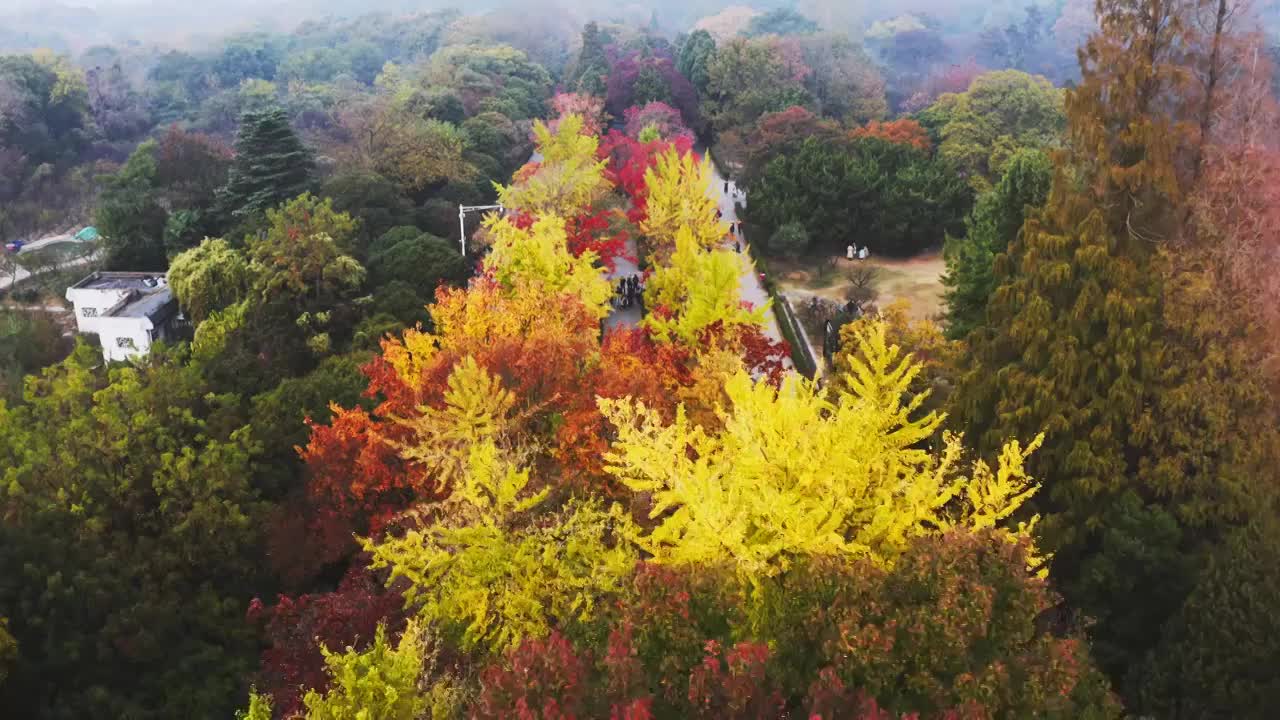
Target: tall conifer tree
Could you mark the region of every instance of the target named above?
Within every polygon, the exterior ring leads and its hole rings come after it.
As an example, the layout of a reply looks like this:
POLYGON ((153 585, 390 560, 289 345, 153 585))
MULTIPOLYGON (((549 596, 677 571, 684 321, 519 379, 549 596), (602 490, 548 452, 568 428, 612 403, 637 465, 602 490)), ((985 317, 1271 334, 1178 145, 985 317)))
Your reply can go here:
POLYGON ((1093 630, 1099 659, 1133 699, 1143 679, 1127 674, 1160 637, 1166 622, 1195 584, 1199 559, 1223 532, 1246 519, 1275 434, 1274 423, 1242 353, 1212 352, 1213 333, 1186 322, 1188 295, 1203 278, 1172 270, 1167 246, 1186 240, 1187 198, 1192 189, 1203 102, 1187 74, 1206 44, 1193 34, 1193 0, 1099 0, 1100 29, 1081 52, 1082 82, 1067 95, 1067 148, 1056 156, 1054 181, 1044 212, 1029 218, 1007 254, 995 258, 996 289, 988 307, 987 324, 970 335, 973 363, 956 392, 957 414, 981 450, 989 452, 1003 439, 1047 432, 1044 447, 1028 464, 1047 487, 1036 503, 1046 516, 1044 543, 1057 554, 1052 572, 1071 605, 1096 621, 1093 630))
POLYGON ((966 236, 948 240, 945 249, 947 273, 942 280, 947 287, 947 337, 961 340, 983 322, 987 305, 994 290, 993 262, 996 255, 1005 253, 1023 225, 1029 210, 1039 209, 1047 197, 1052 177, 1052 166, 1047 154, 1035 149, 1025 149, 1017 152, 1010 160, 1002 178, 993 189, 980 197, 970 215, 965 220, 966 236))
POLYGON ((236 156, 228 176, 228 183, 218 194, 223 211, 239 218, 256 216, 311 189, 315 164, 312 152, 305 147, 292 128, 284 110, 277 108, 258 112, 245 113, 235 145, 236 156))
POLYGON ((606 89, 605 79, 610 70, 605 48, 606 36, 595 22, 588 22, 584 27, 582 35, 582 48, 577 62, 573 70, 573 75, 567 85, 579 92, 599 96, 604 96, 606 89))

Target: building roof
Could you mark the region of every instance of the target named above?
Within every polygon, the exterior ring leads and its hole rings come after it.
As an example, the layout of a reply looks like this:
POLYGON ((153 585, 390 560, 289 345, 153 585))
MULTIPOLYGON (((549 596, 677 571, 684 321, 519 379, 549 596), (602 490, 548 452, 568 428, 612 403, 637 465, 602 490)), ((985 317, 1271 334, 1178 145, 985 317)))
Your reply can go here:
POLYGON ((155 288, 151 292, 144 294, 132 290, 130 295, 137 295, 110 315, 116 317, 149 318, 154 325, 159 325, 177 312, 177 302, 170 288, 165 287, 155 288))
POLYGON ((109 291, 123 302, 114 310, 107 314, 111 317, 148 318, 156 327, 178 313, 178 303, 163 274, 138 272, 99 272, 92 274, 75 284, 70 289, 109 291))
POLYGON ((133 272, 113 272, 99 271, 91 274, 75 284, 71 289, 116 290, 136 290, 142 292, 151 292, 165 287, 165 275, 161 273, 133 272))

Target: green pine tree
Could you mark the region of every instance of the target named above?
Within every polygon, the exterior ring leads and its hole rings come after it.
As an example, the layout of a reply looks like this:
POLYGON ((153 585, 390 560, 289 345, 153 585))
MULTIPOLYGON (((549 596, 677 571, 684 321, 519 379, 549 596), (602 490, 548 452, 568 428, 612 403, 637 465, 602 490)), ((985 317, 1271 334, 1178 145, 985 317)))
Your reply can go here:
POLYGON ((677 61, 677 70, 688 79, 699 93, 705 93, 709 79, 707 66, 716 52, 716 42, 706 30, 699 29, 690 34, 681 47, 677 61))
POLYGON ((583 93, 600 96, 604 95, 606 90, 605 79, 609 73, 609 64, 605 49, 607 37, 595 22, 588 22, 584 27, 582 35, 582 48, 567 86, 583 93))
POLYGON ((311 189, 313 182, 314 158, 292 129, 284 110, 278 108, 247 113, 243 116, 235 146, 236 158, 229 172, 227 185, 218 192, 223 211, 241 219, 257 216, 274 207, 311 189))
POLYGON ((1273 516, 1259 520, 1233 534, 1211 558, 1201 580, 1175 619, 1164 642, 1149 658, 1147 672, 1150 680, 1142 689, 1143 705, 1163 717, 1186 718, 1228 717, 1243 720, 1267 719, 1280 702, 1280 679, 1274 670, 1280 663, 1280 525, 1273 516))
POLYGON ((947 337, 961 340, 984 321, 987 305, 995 287, 993 268, 995 257, 1006 252, 1023 225, 1029 210, 1042 206, 1048 194, 1052 176, 1052 166, 1047 155, 1040 150, 1020 150, 1010 159, 1007 169, 997 186, 979 198, 972 212, 965 220, 966 232, 965 237, 948 239, 945 249, 947 273, 942 280, 947 287, 947 337))

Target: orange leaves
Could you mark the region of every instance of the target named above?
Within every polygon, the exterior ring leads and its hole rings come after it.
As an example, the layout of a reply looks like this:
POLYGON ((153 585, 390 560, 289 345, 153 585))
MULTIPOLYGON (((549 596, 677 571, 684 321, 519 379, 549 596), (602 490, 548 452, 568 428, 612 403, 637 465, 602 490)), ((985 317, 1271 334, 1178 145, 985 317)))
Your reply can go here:
POLYGON ((313 425, 311 440, 302 453, 310 472, 310 494, 321 524, 348 523, 352 530, 376 532, 387 519, 415 503, 436 498, 450 491, 440 476, 405 460, 398 449, 415 443, 411 422, 429 408, 441 408, 450 374, 466 357, 491 374, 515 397, 516 434, 533 446, 547 448, 534 462, 553 465, 551 476, 583 481, 598 475, 599 450, 589 440, 599 424, 592 377, 599 366, 599 324, 581 302, 568 295, 507 294, 492 280, 480 278, 467 289, 442 288, 432 309, 436 333, 413 329, 383 343, 383 354, 363 368, 370 381, 368 394, 383 400, 374 411, 336 409, 330 425, 313 425))
POLYGON ((600 334, 598 322, 579 301, 568 295, 506 294, 491 280, 477 280, 467 289, 444 288, 437 292, 437 302, 431 309, 442 350, 458 353, 467 353, 487 346, 497 339, 534 335, 555 335, 580 339, 600 334))
POLYGON ((872 121, 863 127, 855 129, 850 132, 850 137, 854 139, 869 137, 878 138, 892 143, 912 146, 925 152, 931 152, 931 142, 927 133, 921 125, 914 120, 905 118, 886 122, 872 121))

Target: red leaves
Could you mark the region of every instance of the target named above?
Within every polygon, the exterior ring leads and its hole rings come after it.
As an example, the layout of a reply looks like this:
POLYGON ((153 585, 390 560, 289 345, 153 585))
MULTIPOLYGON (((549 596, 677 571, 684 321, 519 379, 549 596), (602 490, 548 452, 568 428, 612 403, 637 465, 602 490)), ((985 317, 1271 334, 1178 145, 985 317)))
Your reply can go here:
POLYGON ((785 705, 781 693, 768 676, 766 665, 770 653, 768 646, 762 643, 739 642, 726 652, 722 652, 719 642, 712 640, 706 643, 706 654, 701 663, 691 671, 689 686, 689 702, 699 717, 712 718, 732 717, 745 719, 770 720, 782 716, 785 705))
POLYGON ((389 631, 396 634, 403 628, 403 597, 397 592, 384 590, 380 581, 364 568, 355 568, 348 572, 335 592, 290 597, 281 595, 274 607, 267 608, 257 597, 251 602, 248 614, 249 620, 262 626, 267 647, 261 655, 262 667, 258 681, 259 691, 271 694, 278 716, 287 717, 301 709, 301 699, 307 689, 323 690, 328 682, 320 646, 335 650, 349 647, 362 648, 372 641, 378 624, 387 621, 389 631))
POLYGON ((609 134, 601 140, 598 150, 598 156, 610 159, 606 173, 609 180, 632 200, 632 207, 627 214, 628 220, 635 224, 641 223, 647 216, 647 186, 645 182, 645 174, 648 169, 655 166, 660 155, 673 147, 683 154, 692 151, 692 139, 687 136, 677 137, 674 141, 656 140, 644 143, 612 129, 609 134))
POLYGON ((566 221, 567 245, 570 252, 579 257, 587 251, 595 252, 603 266, 611 272, 615 269, 617 259, 626 256, 628 234, 624 231, 609 235, 610 224, 609 219, 611 213, 607 210, 602 210, 592 213, 583 213, 566 221))
POLYGON ((338 517, 350 523, 357 532, 376 532, 388 516, 404 508, 414 499, 427 499, 437 496, 440 490, 421 470, 402 460, 392 443, 404 439, 404 429, 398 424, 377 420, 362 408, 344 409, 335 407, 333 419, 328 425, 311 424, 312 436, 302 455, 310 474, 309 490, 311 499, 318 508, 318 522, 334 522, 338 517))
POLYGON ((524 641, 498 665, 491 666, 481 674, 482 691, 473 709, 473 717, 479 720, 518 718, 522 720, 570 720, 584 716, 584 706, 588 689, 585 682, 587 664, 559 632, 554 631, 545 639, 530 638, 524 641))

